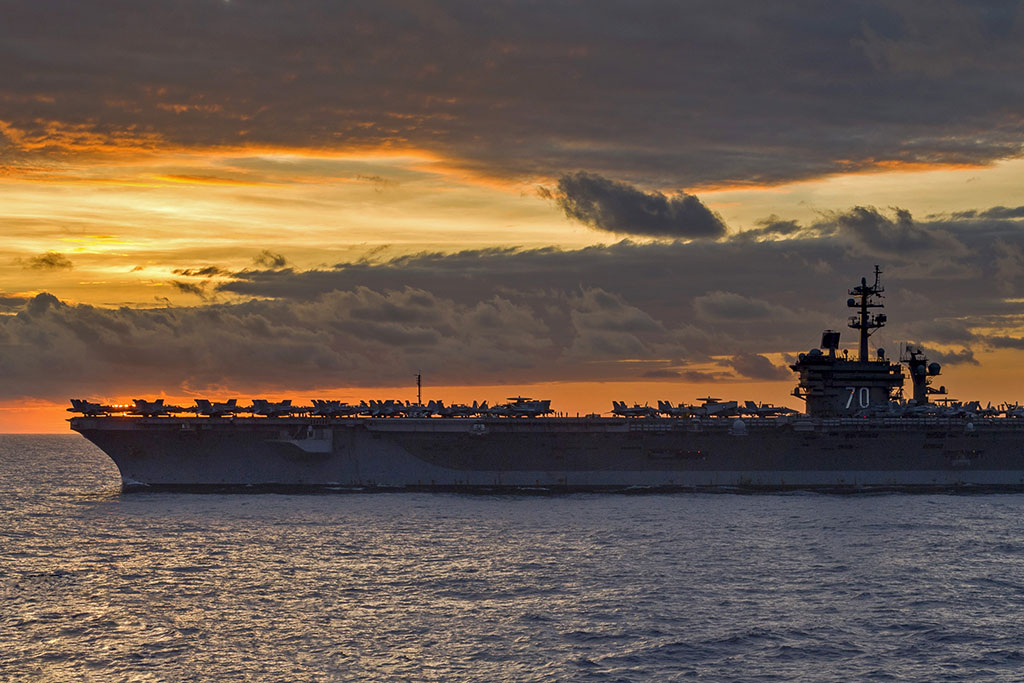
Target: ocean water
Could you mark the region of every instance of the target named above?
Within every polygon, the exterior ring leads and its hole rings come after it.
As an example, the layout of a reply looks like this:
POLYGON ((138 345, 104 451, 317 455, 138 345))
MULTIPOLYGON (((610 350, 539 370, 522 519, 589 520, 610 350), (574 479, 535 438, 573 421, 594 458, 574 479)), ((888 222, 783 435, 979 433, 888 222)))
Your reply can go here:
POLYGON ((298 680, 307 681, 526 681, 1023 680, 1024 665, 1024 495, 731 495, 713 494, 512 496, 429 494, 244 495, 120 494, 115 466, 83 438, 72 436, 0 436, 0 681, 123 681, 298 680))

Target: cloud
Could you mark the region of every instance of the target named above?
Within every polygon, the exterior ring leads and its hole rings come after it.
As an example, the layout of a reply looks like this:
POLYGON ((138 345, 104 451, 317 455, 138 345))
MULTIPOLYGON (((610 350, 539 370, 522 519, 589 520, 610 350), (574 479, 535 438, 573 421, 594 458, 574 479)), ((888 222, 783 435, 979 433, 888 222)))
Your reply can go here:
POLYGON ((206 285, 179 281, 170 281, 169 284, 180 292, 186 294, 193 294, 205 298, 206 294, 205 286, 206 285))
POLYGON ((658 379, 677 379, 681 378, 681 374, 676 371, 665 369, 656 369, 644 372, 641 376, 645 378, 658 379))
POLYGON ((28 300, 26 297, 5 295, 0 292, 0 307, 10 310, 11 309, 21 308, 28 300))
POLYGON ((874 259, 851 246, 850 231, 870 244, 892 247, 886 240, 910 240, 908 258, 881 261, 889 324, 871 339, 892 350, 904 339, 917 339, 939 363, 970 365, 979 349, 1018 348, 1024 309, 1024 273, 1015 265, 995 266, 999 255, 1024 249, 1024 234, 1016 219, 942 218, 922 221, 865 209, 825 215, 810 230, 797 230, 788 238, 760 241, 739 238, 616 244, 575 249, 481 249, 448 254, 425 252, 377 262, 354 262, 304 271, 291 268, 239 271, 231 279, 182 284, 183 290, 207 297, 193 306, 144 309, 109 309, 64 303, 50 293, 23 299, 9 294, 2 302, 17 315, 0 315, 0 397, 34 396, 61 399, 70 395, 103 396, 121 393, 220 389, 293 393, 342 386, 395 386, 422 371, 436 384, 533 384, 546 381, 670 379, 665 373, 678 372, 680 382, 737 381, 737 376, 773 381, 792 374, 768 360, 816 347, 822 328, 844 329, 844 348, 851 348, 856 335, 845 331, 847 289, 872 271, 874 259), (933 246, 947 240, 960 244, 952 267, 933 246))
MULTIPOLYGON (((972 349, 965 348, 957 351, 942 351, 922 345, 922 348, 930 361, 939 362, 942 366, 953 365, 967 365, 978 366, 980 364, 975 357, 972 349)), ((915 346, 921 345, 911 344, 915 346)))
POLYGON ((216 266, 206 266, 199 268, 191 268, 173 269, 173 274, 191 277, 215 277, 229 274, 230 272, 216 266))
POLYGON ((0 368, 5 374, 2 396, 108 395, 115 392, 196 389, 227 386, 254 388, 306 388, 405 383, 420 369, 437 382, 494 382, 508 376, 513 381, 522 370, 549 367, 558 355, 557 342, 530 310, 496 296, 464 306, 414 289, 378 293, 363 288, 352 292, 335 292, 306 303, 259 302, 180 308, 106 310, 90 306, 63 304, 50 294, 36 295, 17 316, 0 317, 0 333, 6 341, 0 349, 0 368))
MULTIPOLYGON (((51 294, 43 292, 30 299, 25 305, 23 315, 28 318, 42 316, 53 310, 60 310, 66 308, 66 305, 51 294)), ((44 345, 47 341, 43 339, 44 345)))
POLYGON ((1002 348, 1009 349, 1024 350, 1024 337, 993 336, 983 338, 986 344, 993 348, 1002 348))
POLYGON ((912 326, 910 330, 912 336, 918 336, 931 342, 944 345, 959 344, 968 344, 977 340, 979 336, 970 330, 971 323, 964 319, 939 318, 934 320, 926 320, 912 326))
POLYGON ((52 251, 48 251, 44 253, 27 259, 18 259, 25 269, 42 270, 69 270, 74 268, 73 264, 67 257, 60 253, 52 251))
POLYGON ((782 220, 777 216, 773 215, 757 222, 759 227, 743 231, 736 234, 734 238, 750 240, 769 239, 784 237, 791 237, 804 230, 796 220, 782 220))
POLYGON ((1001 219, 1024 218, 1024 206, 1013 207, 997 206, 983 211, 971 210, 956 212, 952 213, 954 217, 960 219, 982 218, 985 219, 1001 219))
POLYGON ((1012 207, 997 206, 984 211, 978 215, 982 218, 1007 219, 1012 218, 1024 218, 1024 206, 1012 207))
POLYGON ((693 195, 681 194, 669 197, 659 192, 644 192, 626 183, 608 179, 596 174, 581 171, 564 175, 558 181, 558 194, 553 196, 568 217, 598 229, 623 234, 668 238, 713 238, 722 236, 726 229, 720 217, 713 213, 693 195))
POLYGON ((253 262, 258 265, 268 268, 281 268, 287 266, 287 260, 283 255, 264 249, 257 256, 253 258, 253 262))
POLYGON ((22 157, 214 146, 357 150, 406 148, 439 155, 469 171, 515 179, 549 178, 561 169, 581 168, 646 187, 691 187, 727 183, 770 183, 854 170, 914 164, 983 164, 1021 154, 1024 102, 1024 26, 1014 3, 835 0, 824 9, 797 3, 644 0, 625 12, 617 2, 552 2, 525 12, 521 4, 504 0, 409 4, 398 0, 310 1, 300 5, 188 0, 160 6, 112 5, 99 12, 72 0, 38 3, 19 0, 7 4, 0 39, 6 48, 0 92, 4 105, 0 132, 13 163, 22 157))
POLYGON ((790 313, 780 306, 759 299, 753 298, 730 292, 716 291, 704 295, 695 297, 693 301, 695 310, 698 316, 706 320, 739 320, 752 323, 761 320, 781 317, 790 318, 790 313))
POLYGON ((961 241, 945 230, 934 226, 924 226, 915 221, 908 210, 897 208, 893 209, 893 217, 886 216, 875 208, 858 206, 846 212, 834 214, 831 219, 838 233, 852 249, 865 255, 892 260, 912 260, 924 258, 926 254, 941 254, 943 262, 960 257, 967 250, 961 241))
POLYGON ((759 354, 753 353, 751 354, 739 354, 731 358, 727 363, 740 375, 751 379, 771 381, 791 379, 794 375, 788 368, 774 365, 768 358, 759 354))
POLYGON ((703 383, 721 381, 723 377, 721 373, 699 371, 693 370, 688 370, 680 373, 681 377, 684 381, 696 383, 703 383))

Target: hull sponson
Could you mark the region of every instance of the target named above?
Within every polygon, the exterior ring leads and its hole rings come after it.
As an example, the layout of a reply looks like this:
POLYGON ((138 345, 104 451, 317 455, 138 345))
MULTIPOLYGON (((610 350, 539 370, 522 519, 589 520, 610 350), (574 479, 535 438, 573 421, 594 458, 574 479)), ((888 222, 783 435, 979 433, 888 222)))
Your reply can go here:
POLYGON ((741 426, 728 419, 632 420, 609 418, 477 419, 169 418, 76 417, 70 426, 106 452, 118 467, 125 489, 140 488, 193 490, 251 488, 279 490, 356 489, 575 491, 636 490, 778 491, 791 490, 859 491, 868 490, 1024 490, 1024 420, 1006 419, 974 420, 922 418, 797 420, 747 419, 741 426))

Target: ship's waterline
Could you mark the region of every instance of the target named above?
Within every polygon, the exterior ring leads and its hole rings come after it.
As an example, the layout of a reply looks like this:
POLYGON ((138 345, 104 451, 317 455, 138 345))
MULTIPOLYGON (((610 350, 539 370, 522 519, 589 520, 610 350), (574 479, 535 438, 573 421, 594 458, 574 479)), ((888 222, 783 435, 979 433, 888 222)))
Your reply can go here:
POLYGON ((664 489, 719 490, 786 490, 945 489, 968 488, 1024 489, 1024 421, 1002 419, 980 424, 954 419, 905 418, 880 421, 851 419, 645 420, 616 419, 460 420, 450 419, 340 420, 236 418, 232 420, 145 418, 74 418, 71 426, 102 448, 116 463, 127 488, 143 486, 168 488, 283 487, 314 488, 487 490, 537 487, 554 491, 664 489))

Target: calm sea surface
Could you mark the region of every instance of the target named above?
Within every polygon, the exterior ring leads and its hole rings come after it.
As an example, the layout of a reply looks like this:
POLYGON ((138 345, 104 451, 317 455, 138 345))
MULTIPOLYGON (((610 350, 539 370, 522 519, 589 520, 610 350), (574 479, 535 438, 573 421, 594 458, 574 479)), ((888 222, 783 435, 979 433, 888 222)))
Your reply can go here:
POLYGON ((662 495, 487 496, 432 494, 249 495, 119 494, 116 468, 84 439, 74 436, 0 436, 0 680, 107 681, 315 680, 512 681, 757 680, 1023 680, 1024 673, 1024 496, 662 495))

